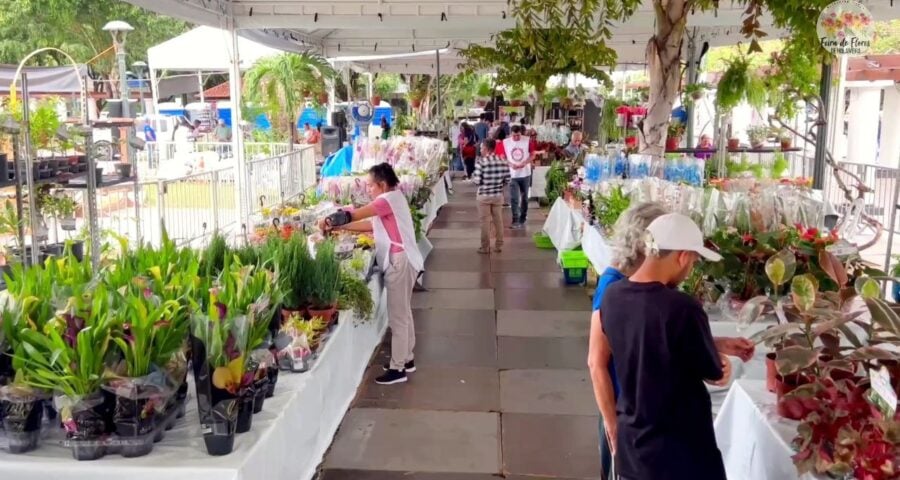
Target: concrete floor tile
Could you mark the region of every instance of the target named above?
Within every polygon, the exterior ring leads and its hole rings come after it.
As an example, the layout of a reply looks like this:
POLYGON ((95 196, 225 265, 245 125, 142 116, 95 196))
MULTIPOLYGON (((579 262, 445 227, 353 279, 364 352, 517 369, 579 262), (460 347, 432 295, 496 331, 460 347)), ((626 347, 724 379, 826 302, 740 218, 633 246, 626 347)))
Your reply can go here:
POLYGON ((499 419, 496 413, 374 409, 352 409, 347 414, 325 461, 325 468, 402 471, 453 472, 464 473, 500 473, 499 419))
MULTIPOLYGON (((502 370, 500 374, 500 408, 503 413, 553 414, 558 415, 591 415, 596 413, 598 409, 594 397, 588 370, 502 370)), ((513 436, 510 440, 517 441, 521 440, 513 436)))
POLYGON ((412 299, 412 309, 460 309, 491 310, 495 309, 494 296, 494 291, 491 289, 473 289, 435 289, 427 291, 414 293, 412 299))
POLYGON ((410 380, 399 388, 395 386, 382 386, 374 383, 374 378, 382 374, 384 370, 379 366, 370 366, 355 405, 357 407, 427 410, 472 411, 487 412, 500 410, 498 371, 494 368, 456 367, 447 367, 427 365, 417 365, 416 372, 408 374, 410 380))
POLYGON ((540 478, 558 478, 598 479, 600 475, 598 447, 598 416, 503 414, 502 419, 503 439, 513 438, 517 441, 504 442, 503 447, 504 472, 540 478))
POLYGON ((436 271, 427 271, 424 275, 424 286, 428 289, 475 289, 492 288, 492 281, 490 272, 458 272, 436 271))
MULTIPOLYGON (((492 254, 492 261, 503 260, 549 260, 555 262, 558 254, 553 250, 537 249, 532 243, 524 246, 508 246, 504 245, 503 252, 492 254)), ((557 274, 561 279, 563 277, 561 272, 557 274)))
POLYGON ((495 316, 495 310, 430 309, 418 309, 413 311, 415 328, 418 335, 469 335, 494 338, 497 334, 495 316))
POLYGON ((469 238, 429 238, 436 252, 437 251, 444 251, 467 250, 476 251, 480 246, 480 237, 476 235, 475 237, 469 238))
MULTIPOLYGON (((433 473, 417 472, 364 471, 362 470, 325 470, 322 475, 318 480, 500 480, 500 476, 488 474, 433 473)), ((533 477, 529 480, 538 480, 533 477)))
POLYGON ((564 337, 552 338, 530 337, 516 337, 500 336, 498 340, 498 364, 501 369, 526 369, 531 368, 546 369, 585 369, 589 342, 587 337, 564 337))
POLYGON ((538 272, 508 272, 492 273, 492 283, 495 288, 504 289, 531 288, 569 288, 564 284, 562 271, 540 273, 538 272))
POLYGON ((438 228, 432 229, 428 235, 429 239, 434 238, 480 238, 480 228, 476 227, 461 229, 446 229, 438 228))
POLYGON ((416 365, 460 366, 477 367, 497 367, 497 354, 496 337, 463 336, 459 335, 419 335, 416 340, 415 353, 416 365))
POLYGON ((484 272, 490 272, 491 268, 490 256, 480 254, 474 249, 468 251, 459 249, 451 250, 435 251, 430 254, 426 260, 425 265, 426 272, 445 271, 484 272))
POLYGON ((497 315, 497 334, 501 336, 536 337, 544 338, 561 337, 585 337, 589 335, 590 327, 590 313, 577 311, 541 311, 519 310, 498 310, 497 315))
MULTIPOLYGON (((556 258, 533 259, 509 259, 497 258, 491 260, 491 272, 529 272, 550 273, 557 272, 562 275, 561 270, 557 263, 556 258)), ((523 230, 518 230, 513 233, 521 233, 523 230)))
POLYGON ((573 287, 554 289, 541 288, 521 289, 508 289, 498 288, 494 289, 496 309, 501 310, 560 310, 591 311, 591 300, 583 288, 573 287))

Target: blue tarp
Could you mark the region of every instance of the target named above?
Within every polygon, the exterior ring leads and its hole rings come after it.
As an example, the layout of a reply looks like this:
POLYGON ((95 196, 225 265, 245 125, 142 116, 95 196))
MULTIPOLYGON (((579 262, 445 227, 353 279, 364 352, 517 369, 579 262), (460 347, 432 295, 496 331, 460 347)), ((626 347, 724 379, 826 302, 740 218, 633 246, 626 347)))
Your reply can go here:
POLYGON ((350 173, 352 169, 353 151, 353 145, 348 145, 343 147, 333 154, 326 158, 321 169, 321 177, 327 177, 340 176, 350 173))
POLYGON ((302 131, 304 124, 308 123, 312 128, 316 128, 320 121, 323 125, 327 125, 326 119, 315 109, 307 107, 302 112, 297 122, 297 129, 302 131))

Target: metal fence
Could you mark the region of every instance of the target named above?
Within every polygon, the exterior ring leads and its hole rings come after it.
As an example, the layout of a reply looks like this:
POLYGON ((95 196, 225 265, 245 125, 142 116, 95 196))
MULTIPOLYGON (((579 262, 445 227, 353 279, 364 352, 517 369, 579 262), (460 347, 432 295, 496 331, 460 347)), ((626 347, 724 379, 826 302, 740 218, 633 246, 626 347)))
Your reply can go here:
MULTIPOLYGON (((894 194, 897 183, 900 179, 900 169, 871 164, 848 162, 839 162, 838 164, 860 178, 866 186, 873 190, 865 195, 865 212, 880 222, 887 228, 890 223, 892 211, 894 207, 894 194)), ((841 191, 837 186, 833 175, 830 171, 826 171, 825 186, 826 198, 837 209, 839 213, 843 214, 849 206, 841 191)), ((854 182, 849 176, 843 175, 842 180, 849 187, 853 188, 854 182)))
MULTIPOLYGON (((97 197, 99 224, 102 230, 124 236, 134 242, 137 238, 137 227, 139 224, 143 241, 158 244, 164 228, 170 238, 181 244, 200 244, 215 231, 226 232, 240 232, 239 200, 236 187, 237 167, 224 163, 220 168, 169 178, 142 180, 136 193, 131 183, 98 189, 97 197), (135 202, 138 206, 139 217, 136 216, 135 202)), ((246 185, 251 202, 250 216, 259 215, 262 207, 270 207, 294 198, 315 185, 317 176, 314 147, 303 145, 296 150, 253 160, 248 159, 246 185)), ((76 233, 57 231, 59 238, 63 239, 76 235, 76 233)), ((79 229, 85 224, 81 217, 79 229)))
MULTIPOLYGON (((196 166, 203 163, 211 164, 233 158, 232 144, 228 142, 208 142, 204 141, 188 142, 157 141, 147 143, 143 151, 137 153, 138 171, 142 178, 153 177, 158 169, 163 168, 168 164, 196 166)), ((290 143, 244 142, 244 148, 245 158, 250 160, 282 155, 292 151, 290 143)), ((308 147, 305 145, 294 145, 295 149, 308 147)))

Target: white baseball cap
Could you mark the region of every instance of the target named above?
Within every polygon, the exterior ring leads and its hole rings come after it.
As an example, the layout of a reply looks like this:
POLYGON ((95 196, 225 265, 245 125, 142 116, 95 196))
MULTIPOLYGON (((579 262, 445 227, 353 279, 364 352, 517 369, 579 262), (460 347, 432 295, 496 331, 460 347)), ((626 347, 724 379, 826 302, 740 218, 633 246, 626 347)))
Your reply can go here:
POLYGON ((668 213, 657 218, 646 228, 652 237, 653 246, 659 250, 680 251, 690 251, 695 252, 709 261, 722 261, 721 255, 705 247, 702 233, 694 221, 688 216, 678 213, 668 213))

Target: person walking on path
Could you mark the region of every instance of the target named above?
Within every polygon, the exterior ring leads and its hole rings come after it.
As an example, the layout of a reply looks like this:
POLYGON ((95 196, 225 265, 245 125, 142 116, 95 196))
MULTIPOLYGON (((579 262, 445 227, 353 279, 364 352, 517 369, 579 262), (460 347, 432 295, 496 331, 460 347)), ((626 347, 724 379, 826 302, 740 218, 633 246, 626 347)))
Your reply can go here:
MULTIPOLYGON (((668 213, 664 205, 653 202, 646 202, 634 206, 623 212, 614 226, 610 244, 613 256, 611 264, 599 277, 593 298, 588 359, 595 398, 601 414, 599 425, 599 446, 603 476, 608 479, 612 478, 612 459, 611 442, 607 434, 616 435, 616 399, 619 393, 619 386, 608 341, 602 330, 600 312, 603 302, 604 293, 610 285, 633 274, 644 261, 643 239, 647 228, 655 219, 668 213)), ((745 362, 752 358, 754 350, 754 344, 746 339, 722 337, 715 340, 719 352, 740 357, 745 362)), ((617 301, 613 298, 608 301, 617 301)))
POLYGON ((532 171, 531 166, 533 154, 528 137, 523 137, 521 125, 515 125, 512 130, 512 136, 504 140, 504 149, 510 170, 511 182, 510 202, 512 209, 512 223, 511 228, 515 229, 524 228, 527 216, 529 193, 532 171))
POLYGON ((689 275, 700 255, 709 261, 720 261, 721 256, 705 247, 702 232, 688 216, 669 212, 650 222, 643 237, 645 259, 630 278, 618 280, 605 289, 600 310, 601 329, 616 360, 614 368, 619 387, 614 431, 607 431, 615 457, 615 472, 620 480, 679 480, 689 478, 709 480, 727 480, 721 455, 716 445, 710 397, 704 382, 719 386, 727 386, 731 373, 731 361, 718 349, 712 336, 707 316, 699 301, 675 288, 689 275))
POLYGON ((392 334, 391 341, 391 358, 389 364, 384 366, 385 373, 374 380, 379 384, 386 385, 407 382, 407 373, 413 373, 416 369, 414 361, 415 331, 411 305, 411 298, 418 273, 424 269, 424 261, 418 248, 410 209, 406 197, 397 187, 400 180, 388 162, 373 166, 369 171, 367 188, 372 202, 358 209, 340 210, 319 222, 323 230, 334 228, 374 233, 376 262, 383 269, 387 296, 387 310, 392 334))
POLYGON ((479 121, 475 124, 474 131, 476 138, 476 142, 479 144, 489 137, 490 126, 487 122, 487 118, 486 114, 482 113, 479 118, 479 121))
POLYGON ((451 152, 452 157, 451 164, 451 171, 462 171, 463 169, 460 153, 460 140, 461 130, 458 118, 449 128, 448 136, 450 140, 451 152))
POLYGON ((494 251, 501 252, 503 243, 502 205, 504 188, 510 181, 509 167, 506 162, 495 154, 496 140, 488 139, 482 143, 481 156, 475 167, 473 183, 478 186, 477 191, 478 212, 481 225, 481 246, 478 251, 481 255, 490 253, 490 239, 491 227, 493 226, 495 238, 494 251))

